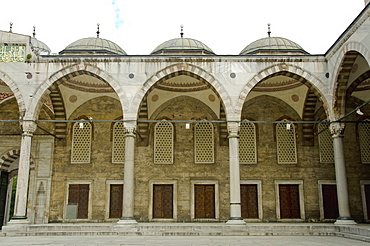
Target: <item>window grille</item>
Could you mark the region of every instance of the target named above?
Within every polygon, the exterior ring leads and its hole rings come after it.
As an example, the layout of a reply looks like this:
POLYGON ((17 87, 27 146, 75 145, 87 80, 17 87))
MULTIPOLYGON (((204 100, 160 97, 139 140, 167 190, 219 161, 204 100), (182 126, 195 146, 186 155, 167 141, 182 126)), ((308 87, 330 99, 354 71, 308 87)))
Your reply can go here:
POLYGON ((125 159, 125 135, 123 122, 116 122, 113 127, 113 132, 112 151, 112 163, 124 163, 125 159))
POLYGON ((257 162, 257 158, 256 137, 256 133, 255 126, 254 124, 250 122, 244 121, 245 122, 241 122, 240 126, 239 137, 240 135, 239 142, 239 156, 240 164, 256 164, 257 162))
POLYGON ((318 126, 318 132, 320 133, 318 136, 319 141, 320 157, 320 162, 323 163, 334 163, 334 152, 333 141, 329 128, 328 130, 329 124, 327 123, 320 123, 318 126))
POLYGON ((200 122, 195 125, 195 163, 214 163, 214 131, 212 123, 208 122, 200 122))
POLYGON ((172 123, 163 121, 165 122, 158 122, 155 126, 154 147, 154 163, 159 164, 173 164, 173 127, 172 123))
POLYGON ((286 122, 282 122, 277 124, 276 127, 277 149, 277 153, 278 163, 281 164, 290 164, 297 163, 296 141, 295 131, 295 127, 294 124, 286 122))
POLYGON ((366 164, 370 164, 370 120, 367 119, 360 123, 359 123, 358 127, 360 144, 361 159, 362 163, 366 164))
POLYGON ((92 126, 90 122, 78 122, 73 125, 72 147, 71 156, 71 163, 90 163, 91 149, 91 144, 92 126))

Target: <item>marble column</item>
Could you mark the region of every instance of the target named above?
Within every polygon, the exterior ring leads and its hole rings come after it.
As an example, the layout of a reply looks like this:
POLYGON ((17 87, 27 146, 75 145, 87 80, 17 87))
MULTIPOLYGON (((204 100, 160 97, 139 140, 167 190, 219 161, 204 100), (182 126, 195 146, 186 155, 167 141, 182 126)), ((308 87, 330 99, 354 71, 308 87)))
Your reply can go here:
POLYGON ((134 154, 135 146, 136 128, 133 126, 129 127, 125 127, 125 154, 124 173, 124 177, 123 200, 123 207, 122 216, 118 222, 120 224, 135 224, 138 222, 134 218, 134 154))
POLYGON ((234 122, 232 123, 228 123, 229 139, 229 160, 230 182, 230 217, 226 224, 245 224, 245 223, 241 216, 241 211, 240 188, 240 179, 239 156, 239 137, 238 133, 239 129, 239 124, 234 122))
POLYGON ((14 211, 14 215, 9 223, 29 223, 27 220, 27 199, 28 195, 29 175, 30 166, 31 148, 33 132, 36 130, 37 125, 33 122, 25 122, 21 125, 23 126, 22 133, 20 152, 18 174, 16 192, 14 211))
POLYGON ((335 223, 336 224, 356 224, 356 222, 351 218, 349 206, 349 202, 348 187, 346 171, 344 155, 343 142, 343 133, 345 127, 343 123, 335 122, 330 124, 330 129, 333 139, 334 154, 335 168, 336 181, 338 202, 339 216, 335 223))

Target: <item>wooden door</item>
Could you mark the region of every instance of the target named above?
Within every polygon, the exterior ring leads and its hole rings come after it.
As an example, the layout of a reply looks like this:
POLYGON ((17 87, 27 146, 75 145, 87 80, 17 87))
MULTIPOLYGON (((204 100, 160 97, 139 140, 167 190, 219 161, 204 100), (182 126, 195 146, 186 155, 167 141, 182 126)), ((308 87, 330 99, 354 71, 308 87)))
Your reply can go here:
POLYGON ((258 218, 258 204, 257 185, 255 184, 241 184, 241 214, 242 218, 258 218))
POLYGON ((291 219, 296 218, 301 218, 300 213, 299 191, 299 185, 279 185, 280 213, 280 215, 282 219, 289 218, 291 219))
POLYGON ((367 185, 364 185, 365 193, 366 206, 367 212, 367 219, 370 220, 370 186, 369 184, 365 184, 367 185))
POLYGON ((5 214, 6 208, 6 202, 8 183, 8 173, 6 172, 1 172, 0 181, 0 229, 1 229, 4 223, 5 214))
POLYGON ((76 204, 78 205, 78 209, 77 218, 80 219, 87 219, 88 217, 88 211, 89 191, 89 184, 70 184, 69 187, 69 195, 68 204, 76 204))
POLYGON ((123 197, 123 184, 111 184, 110 187, 110 203, 109 218, 120 218, 122 217, 123 197))
POLYGON ((153 185, 153 218, 173 218, 173 185, 171 184, 157 184, 153 185))
POLYGON ((195 200, 195 218, 215 218, 215 185, 205 185, 197 184, 194 186, 195 200))
POLYGON ((336 185, 330 185, 326 184, 328 185, 322 185, 323 206, 324 210, 324 219, 337 219, 339 216, 338 206, 337 195, 337 190, 336 185))

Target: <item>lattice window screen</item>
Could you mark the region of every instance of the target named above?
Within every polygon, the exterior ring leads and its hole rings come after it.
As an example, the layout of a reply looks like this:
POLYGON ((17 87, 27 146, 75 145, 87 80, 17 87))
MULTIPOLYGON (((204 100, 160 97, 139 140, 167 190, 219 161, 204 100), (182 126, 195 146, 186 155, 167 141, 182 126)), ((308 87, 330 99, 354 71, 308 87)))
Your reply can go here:
POLYGON ((124 163, 125 159, 125 135, 123 122, 116 122, 113 127, 112 156, 112 163, 124 163))
POLYGON ((361 158, 362 163, 366 164, 370 164, 370 121, 368 120, 364 120, 363 123, 359 123, 358 127, 360 144, 361 158))
POLYGON ((154 147, 154 163, 159 164, 173 164, 173 144, 174 132, 172 123, 168 122, 158 122, 155 126, 154 147))
POLYGON ((318 135, 320 154, 320 162, 323 163, 334 163, 334 153, 333 140, 330 133, 330 130, 328 129, 329 125, 328 123, 320 123, 318 126, 318 131, 320 134, 318 135))
POLYGON ((90 163, 91 149, 92 126, 90 122, 78 122, 73 125, 72 147, 71 156, 71 163, 90 163))
POLYGON ((208 122, 200 122, 195 125, 195 163, 214 163, 214 129, 212 123, 208 122))
POLYGON ((255 126, 254 124, 250 122, 245 121, 240 124, 239 139, 239 156, 240 164, 256 164, 257 162, 257 156, 256 139, 256 135, 255 126))
POLYGON ((278 164, 290 164, 297 163, 296 139, 295 132, 295 128, 294 124, 286 122, 282 122, 277 124, 276 127, 277 149, 278 164), (287 124, 290 124, 290 127, 287 127, 287 124))

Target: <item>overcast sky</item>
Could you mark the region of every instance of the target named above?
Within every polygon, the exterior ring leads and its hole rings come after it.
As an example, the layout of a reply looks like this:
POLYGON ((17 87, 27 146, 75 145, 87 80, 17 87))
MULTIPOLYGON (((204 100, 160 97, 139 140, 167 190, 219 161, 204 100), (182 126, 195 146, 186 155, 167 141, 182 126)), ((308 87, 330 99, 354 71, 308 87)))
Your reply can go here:
POLYGON ((283 37, 292 40, 300 45, 308 52, 312 54, 324 54, 329 48, 364 8, 364 0, 231 0, 90 0, 10 0, 2 3, 0 18, 0 30, 9 31, 9 23, 13 22, 13 33, 32 35, 33 26, 36 25, 36 38, 47 44, 54 54, 64 49, 67 45, 79 39, 89 37, 96 37, 96 25, 100 22, 100 37, 115 42, 130 55, 146 55, 150 53, 160 44, 170 39, 180 37, 180 26, 184 24, 184 37, 196 39, 206 44, 218 55, 237 55, 245 46, 258 39, 267 37, 267 24, 271 23, 271 36, 283 37))

